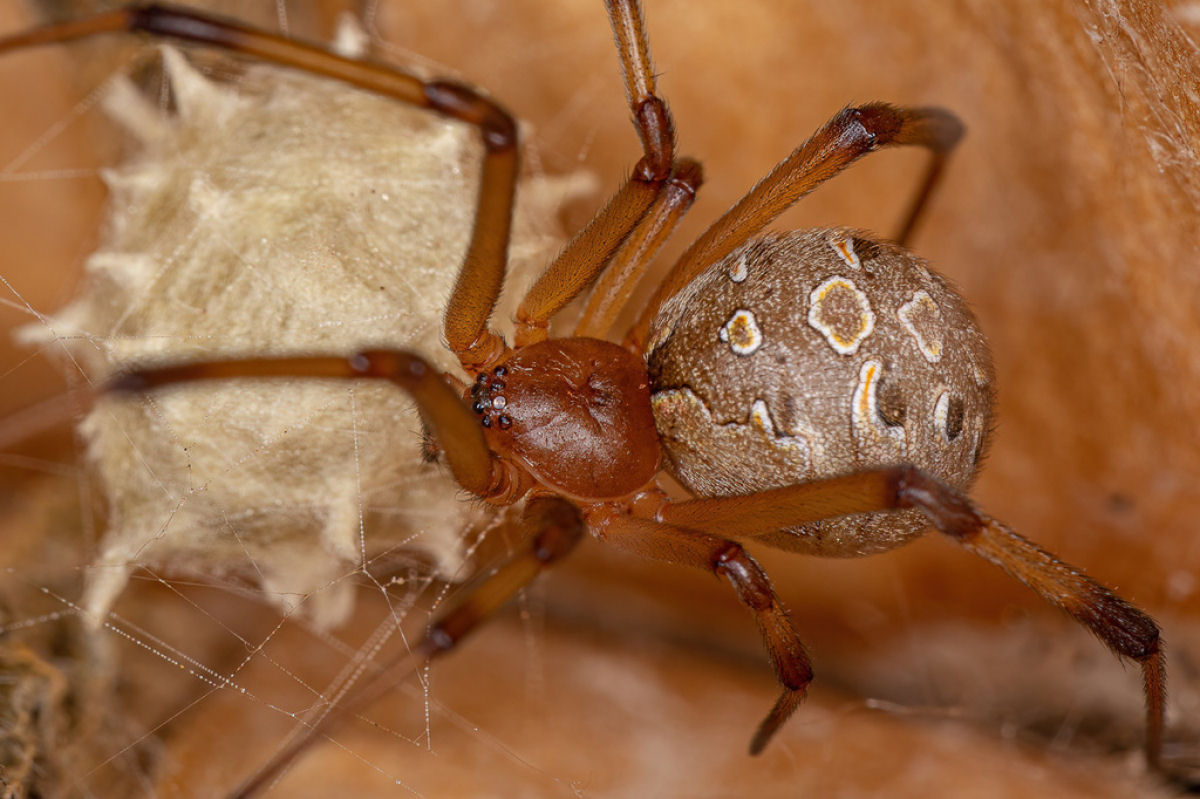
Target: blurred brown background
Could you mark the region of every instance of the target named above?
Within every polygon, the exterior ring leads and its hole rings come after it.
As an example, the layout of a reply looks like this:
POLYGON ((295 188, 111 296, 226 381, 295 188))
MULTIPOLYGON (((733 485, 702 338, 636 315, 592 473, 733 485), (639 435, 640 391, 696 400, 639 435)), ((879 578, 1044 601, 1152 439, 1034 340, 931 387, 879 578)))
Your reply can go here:
MULTIPOLYGON (((705 162, 707 183, 671 250, 675 252, 839 107, 871 100, 946 106, 965 119, 969 132, 913 245, 967 295, 993 344, 999 380, 999 424, 975 497, 993 514, 1156 615, 1172 647, 1178 728, 1173 753, 1196 753, 1195 712, 1200 565, 1197 420, 1200 386, 1195 306, 1200 297, 1200 77, 1200 11, 1185 2, 1046 0, 919 2, 763 0, 738 4, 653 0, 645 9, 661 90, 675 114, 682 152, 705 162)), ((714 579, 615 557, 591 545, 522 604, 527 620, 510 620, 434 671, 433 717, 449 729, 429 751, 362 726, 347 734, 351 756, 330 746, 301 767, 289 796, 327 776, 363 790, 386 789, 388 780, 352 755, 361 754, 424 795, 794 795, 924 795, 960 780, 962 796, 1155 794, 1160 789, 1138 777, 1139 680, 1016 582, 932 535, 898 552, 859 561, 832 562, 760 553, 812 652, 818 673, 810 701, 761 760, 749 760, 743 747, 775 692, 749 618, 714 579)), ((605 17, 599 0, 389 2, 367 8, 381 57, 482 84, 530 125, 529 170, 595 172, 608 193, 638 157, 605 17)), ((102 192, 93 178, 0 181, 5 331, 64 301, 96 228, 102 192)), ((27 164, 20 155, 64 118, 104 72, 58 52, 0 62, 0 175, 97 164, 113 151, 76 125, 27 164)), ((790 212, 781 226, 848 224, 886 233, 894 227, 922 162, 914 152, 874 154, 790 212)), ((186 795, 202 772, 220 785, 253 762, 255 747, 233 733, 245 722, 246 706, 218 693, 173 720, 162 732, 186 795)), ((71 496, 78 459, 62 436, 41 441, 34 461, 8 459, 11 558, 27 547, 29 500, 47 472, 71 496)), ((60 391, 58 370, 4 338, 0 412, 60 391)), ((328 17, 288 5, 290 31, 327 37, 328 17)), ((0 12, 0 31, 29 25, 31 14, 8 3, 0 12)), ((423 693, 397 696, 398 713, 422 715, 423 693)), ((572 228, 586 219, 599 198, 567 211, 572 228)), ((262 3, 255 21, 277 28, 275 3, 262 3)))

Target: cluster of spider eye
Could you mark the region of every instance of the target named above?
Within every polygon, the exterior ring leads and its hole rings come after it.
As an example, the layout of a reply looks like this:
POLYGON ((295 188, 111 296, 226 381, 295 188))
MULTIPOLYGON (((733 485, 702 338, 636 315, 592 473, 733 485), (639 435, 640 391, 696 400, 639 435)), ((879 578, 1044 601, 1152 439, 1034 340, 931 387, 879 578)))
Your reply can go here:
POLYGON ((472 387, 470 395, 472 411, 480 417, 482 427, 489 428, 494 424, 500 429, 507 430, 512 426, 512 418, 504 412, 507 405, 507 399, 502 392, 508 387, 503 379, 508 373, 507 367, 499 365, 492 369, 491 373, 481 372, 472 387))

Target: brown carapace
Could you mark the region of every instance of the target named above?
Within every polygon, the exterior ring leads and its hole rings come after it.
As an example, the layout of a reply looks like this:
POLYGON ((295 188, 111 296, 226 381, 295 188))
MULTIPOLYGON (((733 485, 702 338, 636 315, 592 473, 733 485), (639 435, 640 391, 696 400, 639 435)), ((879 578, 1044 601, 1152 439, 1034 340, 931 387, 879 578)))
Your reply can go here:
POLYGON ((864 555, 898 546, 931 526, 1009 573, 1088 627, 1116 653, 1141 665, 1147 704, 1146 757, 1153 767, 1160 762, 1165 676, 1158 628, 1142 611, 975 508, 964 494, 977 470, 989 431, 992 374, 986 344, 963 300, 903 245, 963 130, 946 110, 869 104, 842 110, 745 195, 681 256, 618 344, 604 341, 655 254, 690 205, 702 179, 698 163, 676 156, 671 116, 656 90, 641 13, 636 0, 609 0, 608 7, 643 155, 626 182, 530 288, 519 309, 515 349, 487 327, 504 278, 518 159, 516 125, 504 109, 468 86, 417 78, 373 63, 343 58, 317 47, 174 8, 141 5, 0 40, 0 52, 117 31, 138 31, 206 44, 337 79, 477 126, 485 151, 471 242, 444 317, 444 334, 470 381, 438 374, 416 353, 397 351, 157 365, 115 379, 107 391, 157 391, 196 381, 256 378, 387 380, 412 395, 457 483, 497 506, 522 502, 526 549, 464 594, 413 649, 302 735, 238 789, 239 796, 255 792, 332 724, 457 643, 586 533, 640 556, 704 569, 727 580, 757 622, 783 692, 750 743, 757 754, 803 700, 812 675, 807 655, 766 575, 739 542, 756 540, 797 552, 833 556, 864 555), (894 145, 914 145, 930 151, 932 161, 894 244, 844 229, 755 237, 785 209, 865 154, 894 145), (571 338, 548 339, 549 322, 571 299, 592 288, 571 338), (662 463, 697 499, 673 501, 654 482, 662 463))

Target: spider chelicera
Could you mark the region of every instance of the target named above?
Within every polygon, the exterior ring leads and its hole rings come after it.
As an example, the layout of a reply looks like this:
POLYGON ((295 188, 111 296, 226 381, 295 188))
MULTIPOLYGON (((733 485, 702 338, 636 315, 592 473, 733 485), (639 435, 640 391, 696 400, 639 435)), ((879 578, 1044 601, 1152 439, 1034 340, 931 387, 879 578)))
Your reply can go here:
POLYGON ((617 344, 606 339, 655 253, 689 207, 702 180, 699 163, 675 155, 672 117, 656 90, 640 10, 634 0, 610 0, 608 7, 643 155, 622 187, 550 265, 523 298, 512 345, 487 327, 505 274, 518 156, 516 125, 504 109, 466 85, 415 77, 287 39, 170 7, 141 6, 29 31, 0 42, 1 51, 119 31, 138 31, 212 45, 349 83, 476 126, 485 150, 471 242, 445 313, 444 337, 469 379, 439 374, 417 353, 398 350, 157 365, 128 373, 107 385, 110 392, 146 392, 198 381, 273 378, 390 381, 413 397, 445 463, 461 487, 494 506, 525 505, 519 521, 529 546, 451 607, 418 644, 243 785, 240 794, 256 791, 332 721, 377 696, 425 662, 448 651, 586 533, 641 556, 706 569, 728 581, 759 627, 783 692, 751 740, 757 754, 801 703, 812 676, 807 655, 766 575, 740 544, 751 539, 796 552, 832 556, 861 555, 894 548, 931 526, 1013 575, 1087 626, 1116 653, 1141 664, 1147 699, 1146 757, 1156 767, 1161 746, 1165 676, 1158 628, 1143 612, 975 508, 965 495, 985 449, 991 411, 991 369, 985 341, 962 300, 903 246, 962 131, 956 117, 939 109, 869 104, 840 111, 700 236, 674 265, 617 344), (841 228, 760 237, 760 231, 796 201, 869 152, 898 144, 927 148, 933 160, 894 244, 841 228), (590 289, 589 299, 571 338, 549 338, 548 323, 568 302, 590 289), (654 482, 664 468, 698 498, 673 501, 654 482))

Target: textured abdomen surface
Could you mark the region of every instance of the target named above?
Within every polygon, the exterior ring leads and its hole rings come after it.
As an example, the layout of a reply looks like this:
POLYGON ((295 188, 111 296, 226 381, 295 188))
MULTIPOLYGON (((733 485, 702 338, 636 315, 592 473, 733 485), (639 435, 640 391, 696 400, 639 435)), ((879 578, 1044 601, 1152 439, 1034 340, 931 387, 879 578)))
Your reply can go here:
MULTIPOLYGON (((690 491, 703 496, 742 494, 895 463, 911 463, 964 490, 973 480, 988 436, 993 378, 987 344, 965 302, 917 256, 895 244, 873 241, 855 231, 835 229, 794 232, 751 241, 708 269, 663 307, 652 328, 647 355, 655 417, 670 470, 690 491)), ((791 550, 833 556, 864 555, 894 547, 921 533, 926 522, 912 510, 835 519, 761 537, 767 542, 791 550)))

